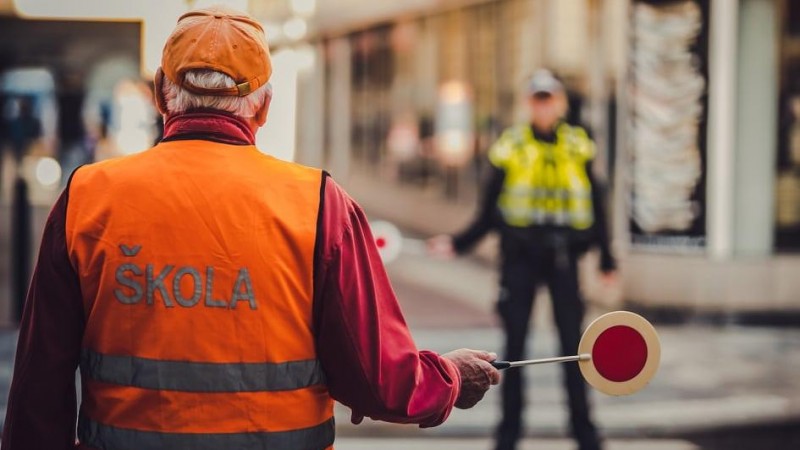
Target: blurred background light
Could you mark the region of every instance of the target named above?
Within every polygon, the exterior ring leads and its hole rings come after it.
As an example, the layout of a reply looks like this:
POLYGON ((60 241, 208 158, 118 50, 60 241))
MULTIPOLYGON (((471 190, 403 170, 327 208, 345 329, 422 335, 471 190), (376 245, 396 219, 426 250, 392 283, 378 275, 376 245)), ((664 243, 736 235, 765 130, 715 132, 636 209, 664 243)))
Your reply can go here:
POLYGON ((296 116, 297 108, 297 82, 298 52, 292 49, 281 49, 272 54, 274 71, 270 81, 274 92, 268 119, 264 127, 257 132, 256 139, 257 147, 264 152, 283 160, 291 161, 295 159, 297 126, 296 116))
POLYGON ((298 72, 310 71, 310 70, 314 69, 316 62, 316 57, 313 46, 307 44, 303 44, 294 49, 293 63, 298 72))
POLYGON ((294 13, 298 15, 304 16, 308 16, 313 15, 316 11, 316 0, 291 0, 291 8, 294 13))
POLYGON ((191 7, 186 9, 206 8, 211 6, 220 5, 226 6, 240 11, 248 11, 248 0, 196 0, 191 2, 187 1, 183 2, 189 5, 191 7))
POLYGON ((470 87, 466 82, 459 80, 453 80, 443 83, 439 90, 439 102, 437 110, 436 131, 436 148, 440 159, 446 166, 462 166, 467 163, 472 151, 472 144, 474 140, 474 131, 473 108, 470 87))
POLYGON ((30 94, 46 92, 51 92, 55 90, 55 82, 51 74, 47 69, 41 68, 20 68, 5 72, 0 79, 0 85, 5 92, 19 94, 30 94))
POLYGON ((150 97, 150 93, 142 83, 134 81, 124 80, 117 85, 114 93, 113 106, 114 112, 113 136, 117 147, 122 154, 131 154, 143 151, 150 147, 155 139, 152 119, 156 114, 150 97))
POLYGON ((35 175, 37 182, 46 187, 51 187, 56 185, 61 180, 62 172, 61 167, 57 161, 50 157, 43 157, 38 160, 35 169, 35 175))
POLYGON ((261 24, 265 31, 267 38, 268 44, 273 45, 277 41, 284 39, 284 35, 283 31, 282 26, 279 22, 266 21, 261 24))
POLYGON ((442 85, 440 94, 442 102, 449 104, 463 103, 468 99, 469 93, 469 89, 466 83, 459 81, 449 81, 442 85))
POLYGON ((297 41, 305 37, 308 28, 307 24, 305 20, 299 17, 293 17, 285 22, 283 26, 283 33, 291 40, 297 41))

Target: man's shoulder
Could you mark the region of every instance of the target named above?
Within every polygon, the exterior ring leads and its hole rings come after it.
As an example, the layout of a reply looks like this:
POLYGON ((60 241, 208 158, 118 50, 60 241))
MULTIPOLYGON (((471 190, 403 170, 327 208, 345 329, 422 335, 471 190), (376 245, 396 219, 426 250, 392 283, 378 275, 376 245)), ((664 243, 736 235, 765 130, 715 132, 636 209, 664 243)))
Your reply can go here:
POLYGON ((588 161, 593 159, 595 156, 595 147, 592 139, 587 129, 579 125, 563 123, 559 128, 559 139, 564 139, 573 150, 577 156, 588 161))
POLYGON ((489 152, 489 161, 496 167, 502 168, 509 162, 516 149, 523 147, 530 133, 527 126, 523 125, 514 125, 504 130, 497 142, 492 147, 489 152))
POLYGON ((569 123, 565 122, 560 125, 562 132, 574 138, 585 140, 591 140, 592 136, 590 131, 590 128, 582 124, 569 123))
POLYGON ((358 204, 340 184, 327 172, 323 172, 323 182, 322 195, 325 204, 325 208, 335 216, 339 216, 343 218, 349 217, 353 212, 360 208, 358 204))
POLYGON ((315 179, 328 175, 321 169, 295 162, 281 159, 268 154, 259 150, 257 156, 265 165, 269 166, 275 170, 290 172, 303 177, 311 177, 315 179))
POLYGON ((100 161, 95 162, 81 166, 74 170, 71 179, 71 184, 73 184, 78 180, 84 180, 99 176, 113 176, 116 172, 125 173, 131 164, 135 164, 137 160, 141 159, 141 155, 145 152, 135 154, 119 156, 100 161))

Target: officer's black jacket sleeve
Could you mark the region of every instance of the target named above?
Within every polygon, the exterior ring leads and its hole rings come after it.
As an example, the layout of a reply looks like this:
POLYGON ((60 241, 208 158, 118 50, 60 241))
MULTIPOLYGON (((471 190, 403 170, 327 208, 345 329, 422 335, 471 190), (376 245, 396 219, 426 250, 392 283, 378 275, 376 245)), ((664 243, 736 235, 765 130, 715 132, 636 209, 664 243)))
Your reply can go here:
POLYGON ((464 253, 468 251, 489 232, 493 230, 498 222, 498 210, 497 205, 499 196, 502 190, 505 177, 505 171, 493 165, 489 164, 490 171, 483 187, 478 211, 476 216, 472 223, 465 230, 453 237, 453 243, 455 251, 460 254, 464 253))
POLYGON ((587 164, 586 171, 588 177, 591 185, 592 195, 593 211, 595 219, 594 224, 594 233, 595 241, 600 251, 600 269, 604 272, 610 272, 616 270, 616 263, 610 249, 610 240, 606 210, 606 187, 593 176, 591 162, 587 164))

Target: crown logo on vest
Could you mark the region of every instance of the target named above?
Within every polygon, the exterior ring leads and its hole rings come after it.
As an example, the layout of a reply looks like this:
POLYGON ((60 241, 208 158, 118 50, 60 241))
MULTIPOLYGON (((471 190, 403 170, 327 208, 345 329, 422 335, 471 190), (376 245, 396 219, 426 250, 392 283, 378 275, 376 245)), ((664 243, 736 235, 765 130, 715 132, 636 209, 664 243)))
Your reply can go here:
POLYGON ((132 247, 129 247, 124 244, 120 244, 119 247, 125 257, 134 257, 138 255, 142 248, 142 246, 141 245, 137 245, 132 247))

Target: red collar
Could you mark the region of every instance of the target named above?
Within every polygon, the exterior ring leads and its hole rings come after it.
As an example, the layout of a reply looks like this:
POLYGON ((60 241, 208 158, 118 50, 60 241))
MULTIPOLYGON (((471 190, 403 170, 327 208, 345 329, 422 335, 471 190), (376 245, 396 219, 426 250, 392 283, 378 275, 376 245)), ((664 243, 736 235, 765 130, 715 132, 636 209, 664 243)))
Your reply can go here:
POLYGON ((167 117, 164 126, 164 137, 161 141, 192 140, 208 140, 233 145, 255 145, 255 138, 253 132, 246 121, 225 112, 209 110, 197 110, 185 113, 167 117))

